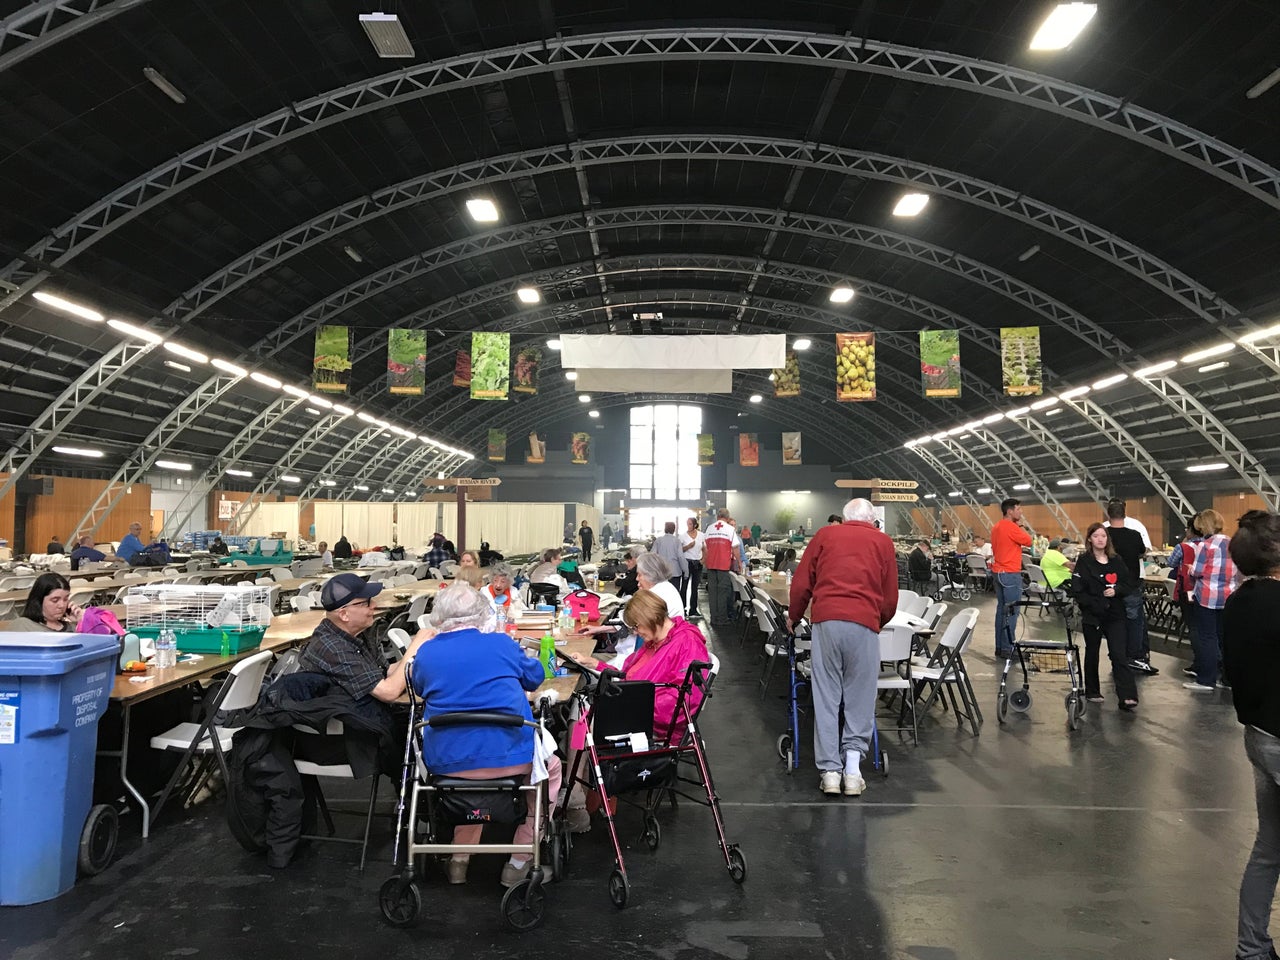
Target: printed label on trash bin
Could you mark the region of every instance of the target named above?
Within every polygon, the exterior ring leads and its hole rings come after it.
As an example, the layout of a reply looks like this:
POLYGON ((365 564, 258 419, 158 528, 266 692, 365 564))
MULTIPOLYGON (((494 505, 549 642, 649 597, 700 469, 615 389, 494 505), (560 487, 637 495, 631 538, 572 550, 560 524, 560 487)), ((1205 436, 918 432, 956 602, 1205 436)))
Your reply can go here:
POLYGON ((104 672, 90 676, 86 681, 88 688, 79 693, 72 696, 71 700, 75 714, 75 726, 80 727, 96 723, 102 698, 106 690, 105 686, 94 686, 98 684, 105 684, 109 674, 104 672))
POLYGON ((0 745, 14 745, 17 740, 17 730, 18 710, 20 703, 20 693, 16 691, 0 691, 0 745))

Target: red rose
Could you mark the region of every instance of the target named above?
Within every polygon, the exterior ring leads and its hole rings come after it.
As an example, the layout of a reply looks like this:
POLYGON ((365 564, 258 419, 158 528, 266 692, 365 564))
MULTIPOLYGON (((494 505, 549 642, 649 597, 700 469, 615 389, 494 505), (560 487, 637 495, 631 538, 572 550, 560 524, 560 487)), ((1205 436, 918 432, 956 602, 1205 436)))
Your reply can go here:
POLYGON ((1114 586, 1117 581, 1117 575, 1114 573, 1107 573, 1104 577, 1104 581, 1110 586, 1114 586))

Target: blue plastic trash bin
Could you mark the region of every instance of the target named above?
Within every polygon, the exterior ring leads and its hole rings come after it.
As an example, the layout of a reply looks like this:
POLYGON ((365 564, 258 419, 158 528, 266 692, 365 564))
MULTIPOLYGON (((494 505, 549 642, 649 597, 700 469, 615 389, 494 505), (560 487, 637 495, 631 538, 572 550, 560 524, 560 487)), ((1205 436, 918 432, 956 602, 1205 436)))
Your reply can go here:
POLYGON ((0 905, 29 904, 51 899, 69 890, 76 881, 78 846, 91 808, 98 720, 107 706, 115 678, 119 641, 113 636, 0 631, 0 905))

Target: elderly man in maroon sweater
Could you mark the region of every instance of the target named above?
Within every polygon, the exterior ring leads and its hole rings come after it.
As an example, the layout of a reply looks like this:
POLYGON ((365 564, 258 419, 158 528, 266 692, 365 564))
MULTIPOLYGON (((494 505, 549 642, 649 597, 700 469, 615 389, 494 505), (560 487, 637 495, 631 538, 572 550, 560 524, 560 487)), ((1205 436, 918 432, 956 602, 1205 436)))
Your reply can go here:
POLYGON ((859 767, 870 746, 880 662, 879 632, 896 611, 898 595, 896 558, 892 541, 875 527, 874 507, 867 499, 851 499, 843 508, 844 523, 820 528, 806 547, 791 587, 788 618, 792 631, 812 601, 812 691, 814 706, 814 752, 822 793, 859 796, 866 787, 859 767))

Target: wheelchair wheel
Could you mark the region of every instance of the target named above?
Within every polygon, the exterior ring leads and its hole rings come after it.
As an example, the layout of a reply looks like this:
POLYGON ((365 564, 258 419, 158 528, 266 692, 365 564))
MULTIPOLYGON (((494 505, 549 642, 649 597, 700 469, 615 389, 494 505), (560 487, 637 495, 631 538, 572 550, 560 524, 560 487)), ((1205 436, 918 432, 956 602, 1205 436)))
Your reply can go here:
POLYGON ((569 841, 567 831, 557 830, 550 838, 551 867, 552 879, 556 881, 561 881, 567 879, 569 872, 569 841))
POLYGON ((616 908, 621 909, 627 905, 629 894, 629 883, 624 873, 616 866, 609 876, 608 885, 609 896, 611 901, 616 908))
POLYGON ((878 753, 878 770, 882 777, 887 778, 888 774, 889 758, 887 752, 881 748, 878 753))
POLYGON ((1008 706, 1008 694, 1001 692, 997 695, 996 714, 999 723, 1005 724, 1008 706))
POLYGON ((504 918, 510 926, 519 931, 527 931, 541 924, 545 910, 545 899, 541 882, 535 882, 533 878, 525 878, 508 889, 502 899, 501 908, 504 918))
POLYGON ((119 835, 119 816, 115 807, 107 804, 102 804, 91 807, 80 838, 77 860, 79 873, 83 876, 95 876, 109 865, 114 855, 119 835))
POLYGON ((957 594, 957 599, 962 602, 969 601, 971 598, 971 592, 966 588, 961 588, 957 594))
POLYGON ((1081 717, 1079 705, 1084 700, 1074 692, 1066 695, 1065 702, 1069 729, 1074 731, 1079 728, 1081 717))
POLYGON ((1017 712, 1026 712, 1030 708, 1032 700, 1030 693, 1026 690, 1018 690, 1010 694, 1008 698, 1010 706, 1017 712))
POLYGON ((401 876, 394 876, 385 881, 379 891, 379 905, 384 919, 392 926, 402 928, 409 927, 416 923, 422 907, 421 893, 416 882, 404 880, 401 876))
POLYGON ((786 772, 791 774, 793 766, 793 743, 791 733, 784 733, 779 736, 777 740, 776 746, 779 757, 784 761, 786 772))
POLYGON ((656 851, 660 845, 661 839, 661 829, 656 817, 650 816, 645 818, 642 839, 651 851, 656 851))
POLYGON ((1078 718, 1083 718, 1087 712, 1087 701, 1082 689, 1075 692, 1076 702, 1075 706, 1076 710, 1076 714, 1078 718))
POLYGON ((740 884, 744 883, 747 873, 747 866, 745 857, 736 843, 729 848, 727 869, 733 882, 740 884))

